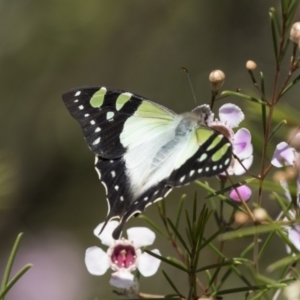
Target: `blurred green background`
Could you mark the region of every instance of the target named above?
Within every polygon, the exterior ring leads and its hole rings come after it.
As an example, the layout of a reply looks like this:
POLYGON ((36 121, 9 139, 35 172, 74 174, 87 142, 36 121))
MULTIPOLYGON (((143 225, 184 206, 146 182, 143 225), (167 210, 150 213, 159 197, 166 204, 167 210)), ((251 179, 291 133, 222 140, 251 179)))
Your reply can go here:
MULTIPOLYGON (((270 95, 274 71, 274 59, 268 14, 269 6, 280 7, 280 1, 270 0, 183 1, 175 0, 153 1, 123 0, 100 1, 58 0, 47 1, 27 0, 23 1, 1 1, 0 6, 0 88, 1 100, 0 119, 2 124, 0 157, 1 161, 0 227, 1 233, 0 265, 2 270, 16 235, 21 231, 25 233, 18 255, 14 270, 31 261, 35 266, 20 281, 8 295, 6 300, 23 299, 110 299, 116 297, 108 283, 110 270, 105 276, 97 277, 88 274, 84 264, 84 253, 86 248, 94 245, 101 246, 92 231, 105 218, 107 207, 104 190, 93 167, 94 157, 86 145, 79 125, 68 113, 61 99, 62 93, 75 86, 102 85, 119 88, 142 95, 178 112, 189 111, 195 107, 186 75, 178 69, 185 66, 189 70, 199 104, 208 103, 210 99, 209 73, 214 69, 222 69, 226 75, 225 89, 241 88, 247 92, 253 88, 244 63, 252 58, 265 73, 267 90, 270 95)), ((150 293, 167 294, 172 292, 160 272, 153 277, 141 279, 141 291, 150 293)), ((192 194, 198 189, 199 198, 205 193, 193 184, 188 187, 173 191, 166 201, 171 216, 182 193, 188 193, 187 208, 192 204, 192 194)), ((163 255, 176 255, 168 243, 158 236, 153 248, 159 248, 163 255)), ((183 274, 163 265, 180 288, 186 288, 186 279, 183 274)), ((299 110, 297 86, 288 95, 284 101, 299 110)), ((229 243, 225 250, 235 257, 249 240, 237 245, 229 243)), ((158 220, 156 206, 150 206, 145 214, 158 220)), ((141 219, 130 220, 126 227, 146 225, 141 219)), ((247 103, 236 99, 225 99, 237 103, 247 112, 247 103)), ((214 255, 208 251, 199 261, 214 260, 214 255)), ((276 258, 285 253, 283 244, 273 253, 276 258)), ((250 116, 253 124, 260 121, 260 116, 250 116)), ((235 286, 243 284, 232 281, 235 286)))

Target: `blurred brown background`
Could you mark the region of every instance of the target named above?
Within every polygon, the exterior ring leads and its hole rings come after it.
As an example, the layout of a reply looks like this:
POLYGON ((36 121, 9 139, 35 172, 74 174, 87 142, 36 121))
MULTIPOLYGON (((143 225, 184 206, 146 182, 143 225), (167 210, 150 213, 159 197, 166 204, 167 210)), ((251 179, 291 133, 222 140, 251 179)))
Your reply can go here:
MULTIPOLYGON (((199 103, 207 103, 210 99, 209 72, 214 69, 221 69, 227 74, 224 89, 242 88, 246 92, 253 88, 244 63, 249 59, 256 60, 259 69, 264 71, 269 96, 274 72, 274 57, 269 23, 268 10, 271 5, 279 8, 280 2, 273 0, 181 1, 177 0, 149 1, 128 0, 124 1, 103 1, 55 0, 49 1, 28 0, 24 1, 1 1, 0 6, 0 42, 1 147, 0 151, 1 167, 0 215, 1 245, 1 273, 15 237, 21 231, 25 233, 18 254, 14 270, 29 262, 35 265, 16 285, 8 295, 7 300, 22 299, 69 300, 116 298, 108 284, 110 270, 105 276, 97 277, 88 274, 84 264, 84 253, 86 248, 94 245, 102 246, 92 231, 105 217, 107 208, 104 191, 93 168, 94 157, 87 147, 79 126, 71 117, 62 102, 61 96, 64 91, 77 86, 92 85, 103 85, 119 88, 145 96, 178 112, 190 111, 195 106, 185 73, 179 71, 180 67, 188 67, 199 103)), ((153 277, 141 279, 141 291, 162 294, 173 293, 160 272, 153 277)), ((205 193, 193 184, 188 187, 172 192, 166 201, 171 217, 182 192, 188 194, 187 207, 192 204, 192 194, 198 189, 199 198, 205 193)), ((186 288, 186 279, 183 274, 163 264, 162 268, 168 272, 181 289, 186 288)), ((159 248, 164 255, 176 255, 168 244, 159 236, 153 247, 159 248)), ((226 249, 235 257, 251 240, 246 240, 237 246, 230 243, 226 249)), ((299 109, 298 93, 296 87, 284 100, 299 109)), ((147 208, 146 214, 158 221, 156 206, 147 208)), ((280 246, 267 263, 285 253, 284 246, 280 246)), ((146 226, 142 220, 131 220, 127 226, 146 226)), ((247 103, 230 98, 247 112, 247 103)), ((214 255, 209 251, 200 260, 214 259, 214 255)), ((233 286, 242 286, 241 282, 233 281, 233 286)))

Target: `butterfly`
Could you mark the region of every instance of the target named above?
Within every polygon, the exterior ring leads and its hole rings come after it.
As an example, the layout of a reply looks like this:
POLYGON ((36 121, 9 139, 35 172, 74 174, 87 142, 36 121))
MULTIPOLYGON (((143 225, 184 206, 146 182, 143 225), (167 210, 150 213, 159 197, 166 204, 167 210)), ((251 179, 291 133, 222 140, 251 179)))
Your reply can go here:
POLYGON ((89 147, 95 154, 95 168, 102 183, 105 188, 108 206, 108 212, 105 225, 110 219, 120 218, 119 224, 113 233, 113 238, 118 239, 127 220, 133 216, 143 212, 149 205, 166 197, 174 187, 186 185, 199 178, 217 175, 226 170, 230 164, 232 156, 232 146, 229 140, 221 133, 206 125, 211 112, 208 105, 202 105, 187 113, 177 114, 165 107, 149 100, 141 96, 118 89, 103 87, 80 87, 67 92, 62 97, 65 105, 69 112, 80 124, 89 147))

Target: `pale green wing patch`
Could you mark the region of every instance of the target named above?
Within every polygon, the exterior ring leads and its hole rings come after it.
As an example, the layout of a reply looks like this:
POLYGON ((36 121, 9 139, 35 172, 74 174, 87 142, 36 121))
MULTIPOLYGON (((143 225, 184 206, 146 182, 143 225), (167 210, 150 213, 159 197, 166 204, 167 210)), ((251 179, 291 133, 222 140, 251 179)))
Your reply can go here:
POLYGON ((199 145, 203 145, 215 132, 212 129, 202 126, 195 130, 195 136, 199 145))
POLYGON ((217 151, 213 154, 211 158, 213 162, 215 162, 220 161, 227 152, 228 150, 231 146, 231 144, 229 143, 224 144, 218 151, 217 151))
POLYGON ((134 116, 145 118, 151 118, 162 119, 173 120, 175 115, 172 111, 168 110, 163 107, 156 104, 150 101, 143 101, 134 114, 134 116))
POLYGON ((118 111, 131 99, 132 95, 131 93, 126 92, 121 94, 120 94, 116 101, 116 108, 118 111))
POLYGON ((94 94, 90 100, 90 105, 95 108, 101 107, 104 101, 104 98, 107 92, 107 89, 104 87, 101 88, 101 89, 94 94))

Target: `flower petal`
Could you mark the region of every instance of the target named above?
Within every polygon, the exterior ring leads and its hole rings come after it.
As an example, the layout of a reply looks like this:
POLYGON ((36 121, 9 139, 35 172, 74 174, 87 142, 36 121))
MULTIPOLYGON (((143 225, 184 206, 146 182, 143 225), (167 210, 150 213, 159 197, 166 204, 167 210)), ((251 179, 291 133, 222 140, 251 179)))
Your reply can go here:
POLYGON ((245 185, 243 185, 236 188, 236 189, 232 189, 230 192, 229 197, 233 200, 237 202, 241 202, 241 201, 236 191, 237 189, 238 191, 240 195, 243 199, 244 201, 248 201, 250 198, 252 194, 252 193, 251 189, 247 186, 245 185))
MULTIPOLYGON (((245 173, 246 172, 242 166, 239 161, 235 160, 232 169, 232 173, 235 175, 239 176, 245 173)), ((251 156, 243 160, 242 161, 244 167, 248 170, 251 166, 253 162, 253 155, 251 155, 251 156)))
MULTIPOLYGON (((289 227, 288 230, 288 237, 292 244, 300 251, 300 226, 298 225, 293 226, 295 227, 289 227)), ((287 252, 290 253, 291 251, 289 247, 287 247, 287 252)))
POLYGON ((99 234, 105 222, 103 222, 96 227, 94 231, 94 235, 98 237, 104 245, 111 246, 114 242, 114 238, 113 240, 112 234, 114 230, 118 225, 118 222, 116 221, 109 221, 103 231, 99 236, 99 234))
POLYGON ((116 272, 112 274, 109 283, 113 286, 114 286, 118 288, 127 289, 131 287, 135 284, 134 280, 134 276, 127 270, 125 269, 121 269, 116 272))
POLYGON ((155 233, 148 228, 144 227, 133 227, 127 230, 128 240, 134 242, 134 245, 138 248, 145 246, 147 246, 153 244, 154 241, 156 236, 155 237, 155 233))
MULTIPOLYGON (((148 277, 154 275, 157 271, 159 267, 161 261, 145 252, 139 257, 138 265, 138 269, 140 272, 144 277, 148 277)), ((155 249, 150 251, 158 255, 161 255, 160 251, 157 249, 155 249)))
POLYGON ((106 252, 105 252, 100 248, 95 246, 87 249, 85 255, 85 263, 87 268, 89 272, 90 273, 94 275, 103 275, 107 270, 110 266, 110 260, 106 252))
POLYGON ((233 146, 233 150, 234 154, 238 156, 241 160, 242 159, 249 157, 253 152, 253 147, 251 143, 251 134, 249 130, 245 128, 241 128, 235 133, 234 137, 233 146))
POLYGON ((295 160, 295 149, 291 147, 285 142, 282 142, 277 145, 272 158, 271 163, 274 166, 279 168, 284 166, 284 163, 283 165, 282 161, 285 162, 286 165, 293 165, 295 160))
POLYGON ((226 124, 232 128, 237 127, 240 123, 240 122, 244 120, 244 115, 241 109, 237 106, 233 104, 229 103, 222 105, 219 110, 219 117, 221 121, 226 123, 226 124))
POLYGON ((283 179, 279 181, 280 184, 284 191, 284 193, 287 199, 290 203, 292 200, 292 198, 290 193, 288 184, 286 180, 283 179))

